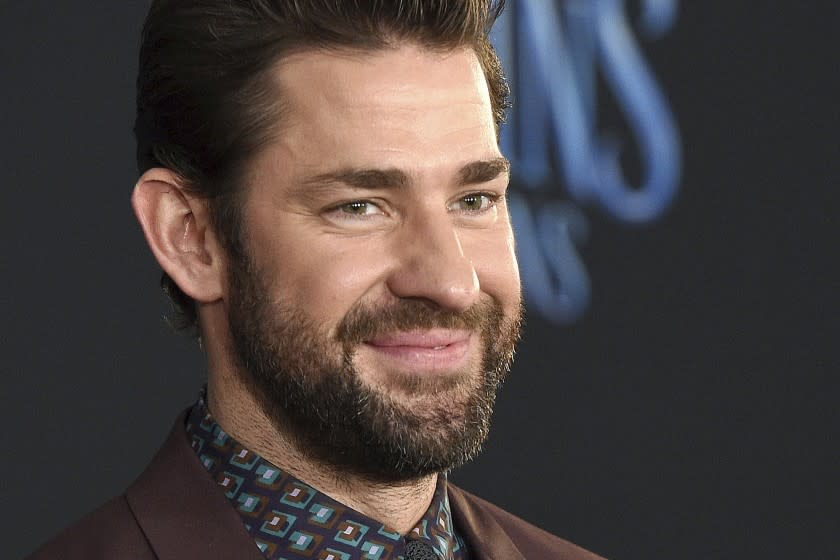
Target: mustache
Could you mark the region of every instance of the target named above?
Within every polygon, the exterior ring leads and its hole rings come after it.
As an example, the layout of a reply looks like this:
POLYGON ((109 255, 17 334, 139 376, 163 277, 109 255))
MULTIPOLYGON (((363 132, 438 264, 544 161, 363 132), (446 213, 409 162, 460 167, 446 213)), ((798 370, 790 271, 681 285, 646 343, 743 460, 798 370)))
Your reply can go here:
POLYGON ((438 328, 457 330, 481 331, 486 330, 488 326, 500 324, 505 319, 501 304, 495 299, 480 300, 462 313, 444 309, 433 304, 420 300, 402 300, 386 306, 376 307, 358 304, 351 309, 337 327, 335 338, 345 346, 353 346, 378 336, 400 331, 423 330, 438 328))

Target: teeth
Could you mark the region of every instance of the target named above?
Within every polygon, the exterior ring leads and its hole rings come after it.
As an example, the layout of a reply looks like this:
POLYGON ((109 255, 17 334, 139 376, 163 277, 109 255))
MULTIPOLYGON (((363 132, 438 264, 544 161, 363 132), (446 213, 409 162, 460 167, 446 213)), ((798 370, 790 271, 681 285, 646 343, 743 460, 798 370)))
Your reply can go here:
POLYGON ((446 347, 444 346, 446 345, 440 345, 442 346, 437 346, 432 349, 436 350, 440 350, 446 347))

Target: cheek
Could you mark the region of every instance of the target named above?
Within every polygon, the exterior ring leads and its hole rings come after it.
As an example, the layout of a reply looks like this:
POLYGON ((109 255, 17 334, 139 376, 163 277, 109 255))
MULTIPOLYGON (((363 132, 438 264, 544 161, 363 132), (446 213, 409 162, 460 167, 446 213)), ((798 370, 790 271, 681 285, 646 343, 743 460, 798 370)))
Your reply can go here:
POLYGON ((515 253, 514 238, 509 228, 502 228, 491 237, 477 236, 465 244, 465 251, 472 261, 477 273, 482 291, 498 299, 508 311, 518 308, 521 296, 521 289, 519 271, 515 253))
POLYGON ((275 293, 290 304, 303 309, 316 321, 331 326, 343 317, 353 305, 380 282, 382 262, 381 252, 362 246, 350 247, 334 240, 316 240, 282 248, 275 254, 280 255, 273 266, 275 293))

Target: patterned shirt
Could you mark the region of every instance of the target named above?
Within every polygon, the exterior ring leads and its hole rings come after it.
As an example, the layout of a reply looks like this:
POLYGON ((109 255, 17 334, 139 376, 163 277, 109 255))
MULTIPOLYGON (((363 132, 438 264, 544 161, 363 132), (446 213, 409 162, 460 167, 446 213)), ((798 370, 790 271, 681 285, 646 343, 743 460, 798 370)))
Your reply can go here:
POLYGON ((403 560, 407 539, 422 541, 430 545, 441 560, 469 560, 469 555, 463 540, 453 529, 445 474, 440 474, 430 507, 406 538, 382 524, 344 505, 283 471, 254 452, 246 449, 221 429, 209 413, 203 391, 187 418, 186 429, 193 449, 239 514, 247 530, 267 560, 403 560))

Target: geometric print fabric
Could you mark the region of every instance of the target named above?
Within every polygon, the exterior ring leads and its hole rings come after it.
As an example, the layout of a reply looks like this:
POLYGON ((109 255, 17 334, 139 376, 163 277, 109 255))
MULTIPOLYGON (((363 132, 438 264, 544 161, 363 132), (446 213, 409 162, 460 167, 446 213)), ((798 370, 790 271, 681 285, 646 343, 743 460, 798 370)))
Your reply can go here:
MULTIPOLYGON (((404 560, 406 539, 374 520, 346 506, 281 470, 257 454, 245 448, 223 431, 210 415, 203 392, 187 417, 186 428, 193 450, 240 516, 247 530, 267 560, 404 560)), ((425 542, 434 550, 440 560, 468 560, 469 554, 462 538, 454 530, 448 498, 446 475, 441 474, 429 509, 407 537, 425 542)))

